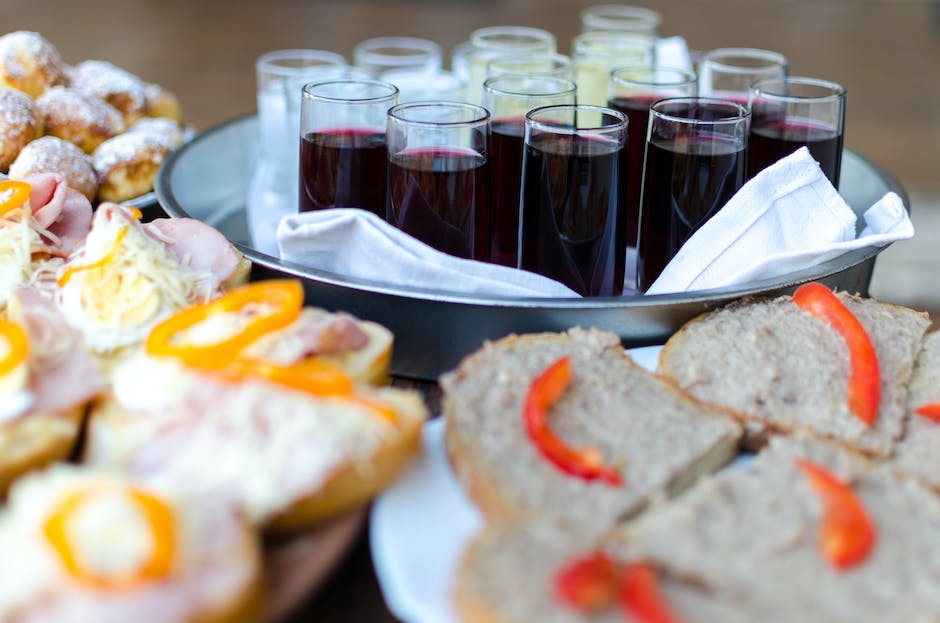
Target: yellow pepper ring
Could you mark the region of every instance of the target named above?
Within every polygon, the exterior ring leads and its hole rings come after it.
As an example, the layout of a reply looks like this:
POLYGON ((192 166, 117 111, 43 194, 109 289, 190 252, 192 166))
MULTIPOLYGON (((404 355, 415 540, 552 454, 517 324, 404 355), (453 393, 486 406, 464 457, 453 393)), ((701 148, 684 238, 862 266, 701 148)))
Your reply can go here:
POLYGON ((66 497, 50 516, 45 525, 44 530, 47 539, 59 555, 64 566, 75 579, 94 588, 114 590, 133 586, 146 581, 167 578, 172 570, 174 554, 177 547, 173 513, 169 506, 157 497, 138 489, 128 488, 125 493, 142 509, 153 539, 153 548, 149 557, 131 572, 117 576, 101 574, 85 567, 76 554, 68 534, 67 527, 74 514, 85 504, 102 493, 102 489, 88 489, 76 492, 66 497))
POLYGON ((4 357, 0 360, 0 376, 7 374, 14 369, 25 360, 28 355, 29 349, 28 339, 25 332, 21 326, 16 323, 4 320, 0 320, 0 337, 6 340, 8 347, 8 351, 4 357))
POLYGON ((11 195, 5 200, 0 203, 0 216, 25 204, 29 199, 30 193, 32 188, 30 184, 19 180, 2 180, 0 183, 0 195, 8 191, 12 190, 11 195))
POLYGON ((303 290, 299 282, 288 280, 271 280, 258 282, 231 291, 222 297, 208 303, 195 305, 180 311, 157 325, 150 333, 146 342, 146 350, 151 355, 176 357, 189 366, 210 370, 222 368, 234 360, 243 349, 267 333, 283 328, 295 321, 299 315, 303 304, 303 290), (204 345, 180 345, 174 342, 175 337, 217 313, 236 311, 252 303, 266 303, 274 308, 272 312, 250 320, 242 331, 218 342, 204 345))

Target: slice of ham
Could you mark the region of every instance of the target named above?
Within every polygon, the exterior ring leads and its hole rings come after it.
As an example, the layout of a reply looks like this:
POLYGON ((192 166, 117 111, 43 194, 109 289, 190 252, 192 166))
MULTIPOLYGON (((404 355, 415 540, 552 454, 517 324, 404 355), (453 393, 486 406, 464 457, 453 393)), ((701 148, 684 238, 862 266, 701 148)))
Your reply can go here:
POLYGON ((370 338, 359 326, 355 318, 342 312, 334 313, 306 307, 295 322, 283 329, 262 337, 248 348, 248 355, 276 362, 286 366, 316 355, 331 355, 360 350, 368 344, 370 338))
POLYGON ((91 228, 92 216, 92 206, 84 195, 69 187, 66 181, 62 176, 52 173, 43 173, 27 176, 23 180, 31 185, 30 196, 30 208, 38 224, 55 236, 58 240, 46 240, 50 252, 65 256, 69 254, 84 240, 91 228))
POLYGON ((80 334, 69 326, 53 301, 35 289, 21 288, 14 293, 14 303, 11 307, 11 317, 26 328, 32 351, 36 356, 30 370, 30 385, 36 399, 33 410, 37 412, 56 412, 73 408, 87 403, 105 388, 106 379, 96 359, 84 348, 80 334))
POLYGON ((181 262, 196 270, 211 272, 218 280, 214 289, 232 275, 241 261, 241 256, 232 244, 218 231, 206 223, 190 218, 161 218, 152 221, 146 225, 155 236, 166 244, 181 262))

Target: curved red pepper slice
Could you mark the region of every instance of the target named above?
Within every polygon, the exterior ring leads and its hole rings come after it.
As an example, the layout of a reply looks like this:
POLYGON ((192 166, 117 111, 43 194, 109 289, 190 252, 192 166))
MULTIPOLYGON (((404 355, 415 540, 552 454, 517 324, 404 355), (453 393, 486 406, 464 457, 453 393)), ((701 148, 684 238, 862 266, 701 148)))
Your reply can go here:
POLYGON ((819 534, 819 548, 824 557, 838 570, 846 570, 864 561, 872 550, 877 539, 876 528, 867 511, 850 486, 839 479, 822 466, 807 460, 800 459, 795 462, 808 478, 810 485, 819 496, 824 506, 824 515, 819 534))
POLYGON ((555 593, 564 604, 580 612, 593 612, 612 604, 617 595, 620 579, 620 570, 617 564, 603 552, 596 551, 573 561, 561 569, 555 576, 555 593))
POLYGON ((547 368, 533 380, 525 399, 523 413, 527 433, 541 454, 563 472, 589 481, 598 480, 611 485, 622 485, 622 478, 617 471, 604 465, 599 451, 595 448, 573 448, 557 437, 548 425, 548 409, 561 397, 571 380, 570 357, 562 357, 547 368))
POLYGON ((859 419, 869 426, 873 424, 877 415, 881 398, 881 380, 877 354, 869 336, 859 321, 828 287, 816 282, 810 282, 799 287, 793 297, 794 301, 800 308, 829 323, 843 338, 849 350, 850 358, 850 375, 848 393, 849 408, 859 419))
POLYGON ((915 413, 940 424, 940 401, 923 405, 914 409, 915 413))
POLYGON ((668 606, 659 589, 657 575, 655 569, 648 563, 640 562, 629 565, 623 572, 620 597, 623 611, 630 616, 632 621, 639 623, 679 623, 680 619, 675 616, 668 606))

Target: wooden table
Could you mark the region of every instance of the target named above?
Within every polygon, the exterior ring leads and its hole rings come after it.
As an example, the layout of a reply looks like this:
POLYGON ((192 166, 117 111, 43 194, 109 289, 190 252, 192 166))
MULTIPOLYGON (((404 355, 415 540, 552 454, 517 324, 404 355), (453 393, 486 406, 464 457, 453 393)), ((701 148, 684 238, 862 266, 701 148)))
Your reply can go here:
MULTIPOLYGON (((187 121, 202 130, 255 109, 254 59, 263 52, 283 48, 319 48, 337 51, 350 58, 355 42, 384 34, 430 36, 449 50, 477 27, 499 24, 524 24, 548 29, 557 36, 560 51, 568 52, 571 38, 577 33, 579 9, 602 0, 341 0, 215 0, 103 0, 84 2, 49 0, 1 0, 4 29, 37 30, 51 40, 70 64, 89 58, 109 60, 148 80, 162 84, 179 95, 187 121)), ((695 50, 724 46, 752 46, 778 50, 789 57, 793 73, 838 80, 848 88, 846 143, 896 176, 909 190, 940 195, 940 82, 936 62, 940 57, 940 4, 933 2, 806 0, 660 0, 649 4, 664 14, 664 35, 683 34, 695 50)), ((365 539, 362 535, 334 576, 293 620, 393 622, 380 596, 365 539)))

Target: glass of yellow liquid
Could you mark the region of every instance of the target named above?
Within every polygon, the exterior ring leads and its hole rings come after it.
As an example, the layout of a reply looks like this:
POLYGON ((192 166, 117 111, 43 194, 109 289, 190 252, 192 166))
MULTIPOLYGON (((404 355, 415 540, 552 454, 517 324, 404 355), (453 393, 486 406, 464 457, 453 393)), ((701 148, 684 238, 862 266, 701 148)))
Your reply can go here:
POLYGON ((469 56, 469 75, 464 97, 468 102, 478 104, 482 101, 482 85, 487 76, 487 65, 492 59, 502 56, 528 54, 554 54, 557 50, 555 36, 546 30, 519 26, 494 26, 479 29, 471 33, 470 40, 471 48, 469 56))
POLYGON ((655 62, 656 37, 644 34, 608 31, 591 31, 579 35, 574 38, 572 45, 575 81, 577 85, 579 103, 603 106, 607 103, 609 77, 613 70, 625 66, 652 66, 655 62))

